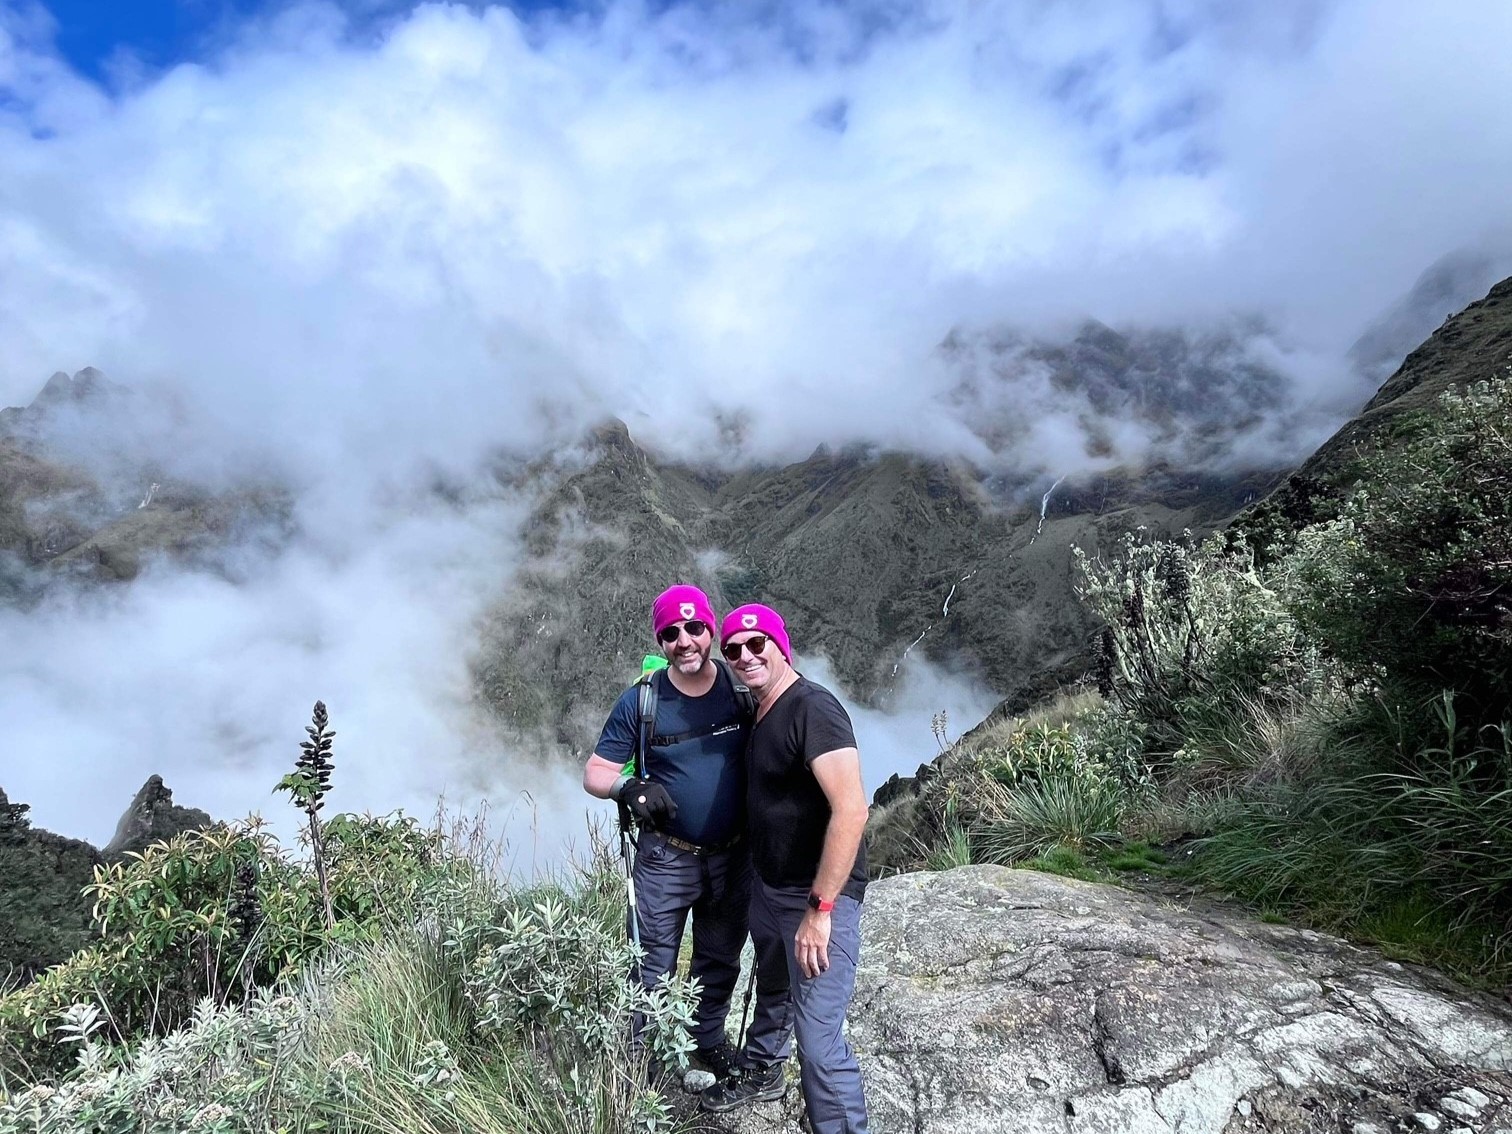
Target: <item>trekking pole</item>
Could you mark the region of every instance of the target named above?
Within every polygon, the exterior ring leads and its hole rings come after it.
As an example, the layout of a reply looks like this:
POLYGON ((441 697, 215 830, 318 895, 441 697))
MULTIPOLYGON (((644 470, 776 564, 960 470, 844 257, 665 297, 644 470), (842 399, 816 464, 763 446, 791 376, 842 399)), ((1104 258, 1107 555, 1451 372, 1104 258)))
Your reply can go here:
MULTIPOLYGON (((635 777, 645 776, 646 751, 654 725, 655 695, 650 681, 656 672, 668 665, 666 658, 656 655, 647 655, 643 658, 641 677, 637 683, 639 687, 638 706, 639 726, 636 745, 631 761, 625 765, 625 772, 633 770, 635 777)), ((639 980, 641 943, 635 887, 633 851, 638 849, 631 833, 634 828, 634 818, 627 804, 621 801, 619 807, 622 857, 625 865, 627 884, 629 932, 638 954, 634 976, 639 980)))
POLYGON ((757 959, 753 953, 751 968, 744 995, 741 1022, 737 1040, 736 1051, 743 1051, 746 1038, 747 1028, 757 972, 757 959))
POLYGON ((635 975, 639 978, 641 943, 634 875, 634 842, 631 833, 632 826, 627 808, 622 804, 620 810, 621 855, 624 866, 627 886, 627 920, 630 938, 637 952, 635 975))

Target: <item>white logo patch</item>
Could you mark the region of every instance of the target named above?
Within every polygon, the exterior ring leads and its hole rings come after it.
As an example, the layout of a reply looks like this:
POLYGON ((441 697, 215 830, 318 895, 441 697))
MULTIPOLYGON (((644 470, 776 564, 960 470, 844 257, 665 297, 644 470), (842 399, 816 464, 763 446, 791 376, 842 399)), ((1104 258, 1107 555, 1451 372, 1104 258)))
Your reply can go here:
POLYGON ((680 605, 680 615, 683 620, 691 619, 695 617, 696 611, 695 603, 684 603, 680 605))
POLYGON ((746 629, 756 629, 759 620, 757 615, 753 614, 747 614, 742 616, 742 626, 746 629))

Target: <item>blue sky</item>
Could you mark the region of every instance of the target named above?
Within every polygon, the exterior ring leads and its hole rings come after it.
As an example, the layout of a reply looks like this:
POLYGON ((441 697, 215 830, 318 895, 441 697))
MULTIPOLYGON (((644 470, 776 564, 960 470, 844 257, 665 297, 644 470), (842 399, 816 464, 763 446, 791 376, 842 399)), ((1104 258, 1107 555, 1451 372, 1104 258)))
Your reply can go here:
POLYGON ((56 47, 77 71, 96 79, 107 79, 113 62, 128 54, 147 70, 158 70, 197 56, 208 39, 215 36, 226 21, 244 17, 259 8, 258 0, 52 0, 46 5, 57 23, 56 47))
MULTIPOLYGON (((281 6, 262 0, 46 0, 45 6, 57 23, 56 48, 75 70, 108 86, 120 75, 123 62, 131 73, 160 71, 181 62, 196 60, 219 44, 237 24, 281 6)), ((414 4, 401 0, 357 0, 347 6, 358 12, 398 15, 414 4)), ((572 0, 516 0, 508 6, 521 13, 571 5, 572 0)))

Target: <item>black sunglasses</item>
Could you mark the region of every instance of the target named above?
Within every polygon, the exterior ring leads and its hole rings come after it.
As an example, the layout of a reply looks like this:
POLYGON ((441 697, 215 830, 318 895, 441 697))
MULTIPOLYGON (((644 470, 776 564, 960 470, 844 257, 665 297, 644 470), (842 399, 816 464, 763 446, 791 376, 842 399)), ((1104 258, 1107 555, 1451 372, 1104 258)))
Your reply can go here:
POLYGON ((658 640, 664 644, 673 644, 685 630, 691 639, 699 637, 710 632, 711 628, 709 624, 699 619, 691 619, 683 623, 666 626, 658 634, 658 640))
POLYGON ((748 649, 753 657, 761 655, 764 651, 770 639, 767 634, 755 634, 740 643, 731 642, 721 645, 721 652, 728 661, 736 661, 740 656, 743 648, 748 649))

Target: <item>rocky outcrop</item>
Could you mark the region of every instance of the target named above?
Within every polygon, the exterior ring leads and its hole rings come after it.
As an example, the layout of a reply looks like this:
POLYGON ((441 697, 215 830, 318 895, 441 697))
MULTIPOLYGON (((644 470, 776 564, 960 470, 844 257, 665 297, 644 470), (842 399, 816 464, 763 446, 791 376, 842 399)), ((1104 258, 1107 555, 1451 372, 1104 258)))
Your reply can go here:
POLYGON ((152 775, 136 795, 117 826, 115 837, 103 852, 83 840, 68 838, 31 826, 26 804, 12 803, 0 787, 0 989, 26 981, 97 939, 86 889, 92 882, 95 868, 126 853, 189 830, 209 827, 212 821, 206 812, 173 804, 172 794, 158 775, 152 775))
MULTIPOLYGON (((1392 1130, 1512 1132, 1512 1007, 1320 933, 1165 905, 1120 889, 1001 867, 971 866, 943 873, 901 875, 872 885, 865 905, 863 954, 849 1027, 865 1076, 874 1134, 1239 1134, 1244 1131, 1384 1133, 1392 1130)), ((797 1132, 797 1086, 783 1103, 762 1104, 710 1128, 752 1134, 797 1132)))
POLYGON ((213 823, 207 812, 174 804, 171 791, 155 773, 143 785, 119 821, 114 836, 103 852, 107 859, 116 858, 130 851, 138 851, 153 843, 170 839, 184 831, 206 829, 213 823))
POLYGON ((12 803, 0 787, 0 990, 31 979, 42 969, 61 960, 88 943, 92 935, 89 903, 83 898, 83 888, 91 882, 94 868, 103 861, 98 850, 84 841, 67 838, 30 826, 27 804, 12 803))

